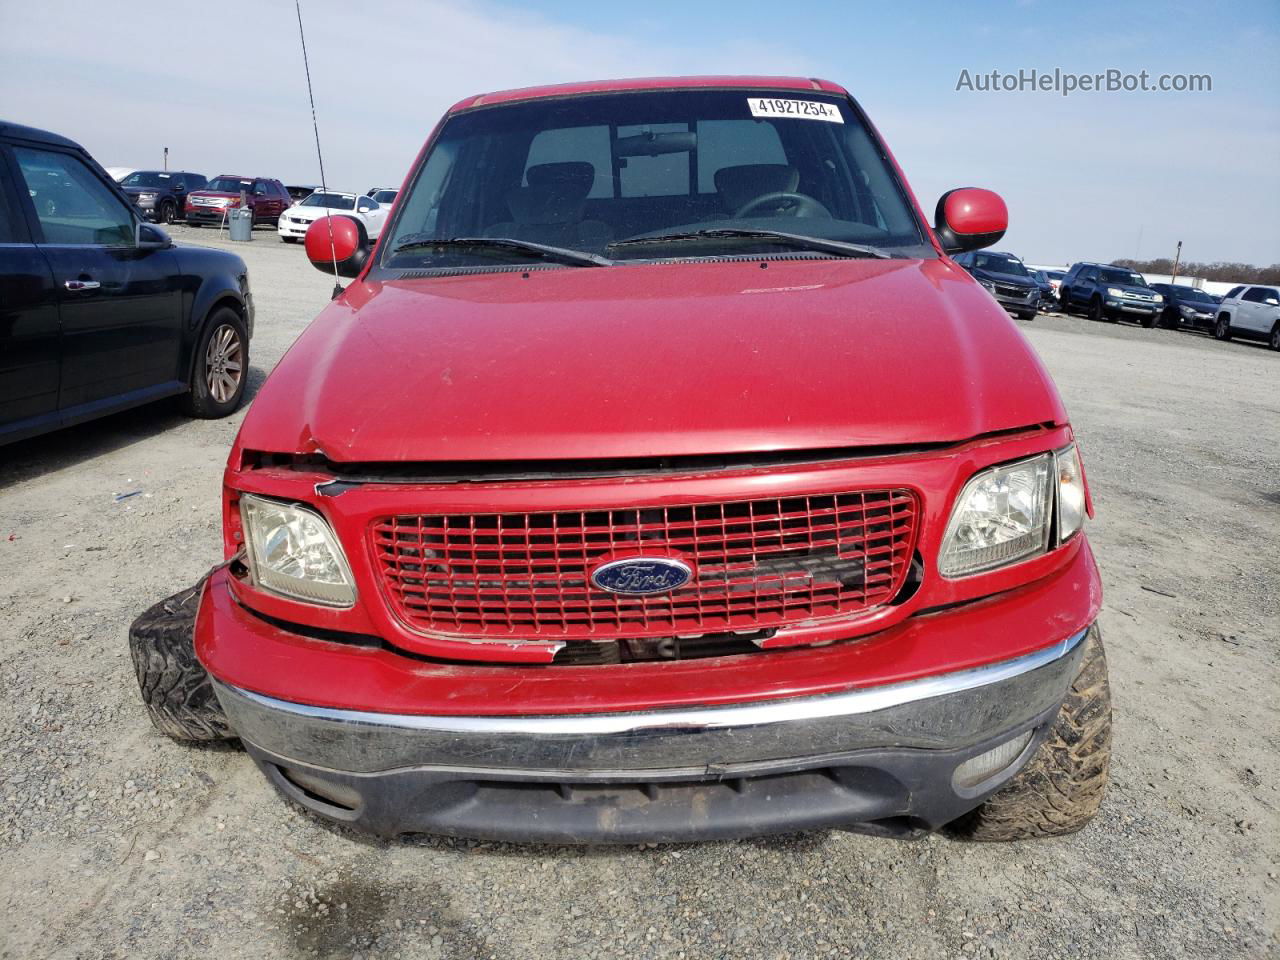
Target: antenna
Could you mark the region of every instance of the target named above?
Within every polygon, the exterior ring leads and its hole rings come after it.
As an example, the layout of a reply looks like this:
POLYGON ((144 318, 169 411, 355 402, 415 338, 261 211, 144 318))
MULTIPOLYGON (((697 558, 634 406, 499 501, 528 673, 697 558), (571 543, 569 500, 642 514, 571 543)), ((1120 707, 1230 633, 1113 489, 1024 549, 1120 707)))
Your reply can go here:
MULTIPOLYGON (((319 166, 322 193, 327 194, 327 190, 313 93, 300 5, 300 0, 294 0, 297 16, 309 97, 319 166)), ((332 229, 332 216, 326 216, 326 223, 328 230, 335 282, 332 298, 338 297, 342 292, 336 259, 336 253, 332 229)))

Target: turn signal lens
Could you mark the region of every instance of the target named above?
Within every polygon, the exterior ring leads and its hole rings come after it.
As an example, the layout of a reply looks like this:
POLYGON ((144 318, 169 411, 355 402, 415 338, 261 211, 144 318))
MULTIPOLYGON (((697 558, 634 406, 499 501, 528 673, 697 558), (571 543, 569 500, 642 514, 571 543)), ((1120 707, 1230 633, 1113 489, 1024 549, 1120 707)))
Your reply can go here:
POLYGON ((1083 473, 1077 448, 1074 444, 1055 453, 1057 480, 1058 514, 1058 542, 1063 544, 1082 529, 1086 512, 1086 503, 1083 473))

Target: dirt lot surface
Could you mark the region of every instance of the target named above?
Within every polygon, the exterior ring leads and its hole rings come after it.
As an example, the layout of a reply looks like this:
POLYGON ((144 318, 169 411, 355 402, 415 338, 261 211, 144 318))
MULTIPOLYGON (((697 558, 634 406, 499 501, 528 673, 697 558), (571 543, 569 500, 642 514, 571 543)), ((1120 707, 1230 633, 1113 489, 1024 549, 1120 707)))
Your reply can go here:
MULTIPOLYGON (((1107 587, 1103 619, 1116 703, 1114 780, 1098 821, 1075 837, 1017 845, 966 845, 935 837, 911 844, 833 832, 759 841, 616 849, 525 847, 443 840, 391 845, 332 828, 280 799, 239 749, 182 747, 153 732, 138 701, 124 635, 131 617, 218 562, 220 470, 239 421, 192 422, 158 406, 0 449, 0 957, 345 958, 774 957, 1275 957, 1280 909, 1280 599, 1280 356, 1258 346, 1181 333, 1044 316, 1022 326, 1058 381, 1079 434, 1099 514, 1089 530, 1107 587)), ((254 387, 325 302, 332 283, 306 265, 302 251, 261 230, 252 245, 235 245, 248 261, 258 306, 254 387)), ((214 242, 212 231, 178 228, 179 242, 214 242)))

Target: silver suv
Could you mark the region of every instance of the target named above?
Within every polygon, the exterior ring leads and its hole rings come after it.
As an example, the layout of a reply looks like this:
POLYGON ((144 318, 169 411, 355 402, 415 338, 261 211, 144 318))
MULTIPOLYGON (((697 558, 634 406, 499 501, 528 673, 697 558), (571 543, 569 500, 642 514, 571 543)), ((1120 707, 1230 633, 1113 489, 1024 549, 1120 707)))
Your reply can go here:
POLYGON ((1280 351, 1280 289, 1273 286, 1244 285, 1232 288, 1219 306, 1213 335, 1220 340, 1227 340, 1236 335, 1247 338, 1267 340, 1271 349, 1280 351))

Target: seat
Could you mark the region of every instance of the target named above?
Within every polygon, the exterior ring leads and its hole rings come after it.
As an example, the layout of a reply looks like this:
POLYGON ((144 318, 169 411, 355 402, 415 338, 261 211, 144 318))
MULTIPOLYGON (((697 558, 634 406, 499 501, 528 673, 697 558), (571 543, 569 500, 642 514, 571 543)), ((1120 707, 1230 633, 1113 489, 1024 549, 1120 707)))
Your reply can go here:
POLYGON ((794 167, 784 164, 748 164, 720 168, 714 173, 713 181, 727 211, 733 213, 752 200, 769 194, 783 192, 794 193, 799 185, 799 171, 794 167))
POLYGON ((505 237, 579 249, 602 249, 611 238, 611 232, 604 222, 583 219, 585 203, 594 183, 595 171, 592 163, 583 161, 566 161, 532 166, 525 172, 528 185, 514 188, 507 193, 505 199, 513 220, 491 225, 484 231, 486 236, 505 237))

